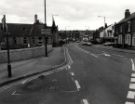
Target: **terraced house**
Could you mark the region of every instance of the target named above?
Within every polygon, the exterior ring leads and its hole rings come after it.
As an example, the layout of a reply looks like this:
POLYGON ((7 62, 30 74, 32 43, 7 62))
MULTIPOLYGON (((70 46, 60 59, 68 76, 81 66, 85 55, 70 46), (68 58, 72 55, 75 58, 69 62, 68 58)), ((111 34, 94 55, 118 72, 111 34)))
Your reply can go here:
POLYGON ((133 47, 131 46, 135 47, 135 13, 133 13, 131 14, 128 8, 127 10, 126 8, 125 12, 125 16, 121 21, 116 24, 115 25, 115 37, 117 37, 116 43, 118 46, 127 47, 133 47))

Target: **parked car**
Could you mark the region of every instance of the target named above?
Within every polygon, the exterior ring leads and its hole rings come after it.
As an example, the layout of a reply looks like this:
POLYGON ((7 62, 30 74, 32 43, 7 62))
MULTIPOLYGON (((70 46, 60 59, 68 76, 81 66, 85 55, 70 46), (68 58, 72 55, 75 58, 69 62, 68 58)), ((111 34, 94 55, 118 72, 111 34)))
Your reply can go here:
POLYGON ((81 44, 83 45, 90 46, 93 44, 90 42, 84 42, 84 40, 81 44))
POLYGON ((114 44, 111 42, 108 42, 104 43, 104 46, 112 46, 114 44))

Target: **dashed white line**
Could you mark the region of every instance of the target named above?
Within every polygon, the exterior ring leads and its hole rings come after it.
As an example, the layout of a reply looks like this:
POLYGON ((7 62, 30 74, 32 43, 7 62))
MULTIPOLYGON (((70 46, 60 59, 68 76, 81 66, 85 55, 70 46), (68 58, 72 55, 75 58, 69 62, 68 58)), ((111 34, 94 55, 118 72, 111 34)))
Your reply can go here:
POLYGON ((76 88, 77 86, 77 91, 79 91, 81 87, 80 86, 79 82, 76 80, 75 79, 76 88))
POLYGON ((132 82, 129 86, 129 88, 135 90, 135 84, 133 83, 132 82))
POLYGON ((131 59, 132 66, 132 70, 135 71, 135 67, 133 59, 131 59))
POLYGON ((134 102, 127 102, 124 104, 135 104, 134 102))
POLYGON ((88 100, 87 99, 83 99, 82 102, 82 104, 89 104, 88 100))

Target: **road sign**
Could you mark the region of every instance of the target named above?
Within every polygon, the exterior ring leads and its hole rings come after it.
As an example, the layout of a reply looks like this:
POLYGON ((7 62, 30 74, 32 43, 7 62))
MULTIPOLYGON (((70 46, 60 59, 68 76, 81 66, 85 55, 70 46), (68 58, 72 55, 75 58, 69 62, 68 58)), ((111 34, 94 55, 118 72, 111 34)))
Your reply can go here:
POLYGON ((41 29, 41 34, 44 35, 51 35, 51 29, 41 29))

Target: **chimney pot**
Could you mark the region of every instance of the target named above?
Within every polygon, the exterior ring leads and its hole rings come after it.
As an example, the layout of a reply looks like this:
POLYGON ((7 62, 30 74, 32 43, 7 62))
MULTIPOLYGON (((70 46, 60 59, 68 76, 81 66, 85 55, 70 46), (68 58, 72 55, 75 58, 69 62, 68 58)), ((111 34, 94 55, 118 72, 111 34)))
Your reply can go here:
POLYGON ((130 16, 130 12, 129 9, 126 9, 125 12, 125 18, 128 18, 130 16))

